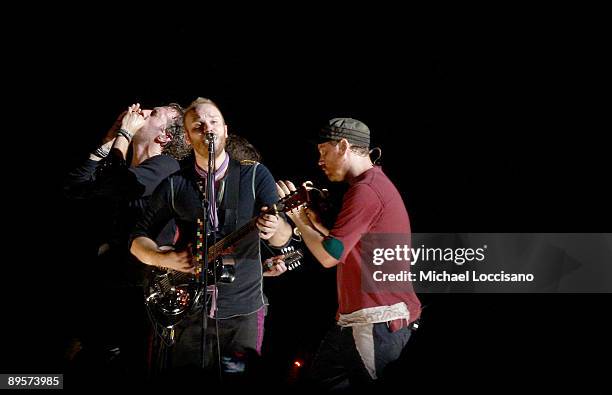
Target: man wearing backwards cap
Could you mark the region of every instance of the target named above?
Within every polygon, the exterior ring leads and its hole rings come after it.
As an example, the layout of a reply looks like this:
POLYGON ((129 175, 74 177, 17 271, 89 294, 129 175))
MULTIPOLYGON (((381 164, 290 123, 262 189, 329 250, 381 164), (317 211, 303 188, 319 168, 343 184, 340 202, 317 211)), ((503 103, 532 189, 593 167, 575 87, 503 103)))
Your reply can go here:
MULTIPOLYGON (((338 302, 337 325, 329 331, 322 343, 313 364, 312 377, 315 384, 327 390, 372 384, 380 377, 383 369, 388 363, 398 358, 411 333, 412 323, 419 318, 421 307, 419 300, 408 284, 392 285, 374 281, 373 276, 361 275, 372 271, 372 262, 362 261, 362 236, 369 234, 401 234, 409 240, 410 226, 408 214, 398 191, 379 166, 374 166, 370 158, 370 130, 364 123, 352 118, 333 118, 320 130, 317 141, 320 158, 318 164, 330 181, 349 183, 349 188, 344 196, 341 210, 331 230, 325 229, 311 209, 296 210, 288 215, 298 228, 307 246, 317 260, 326 268, 337 266, 337 282, 338 302)), ((279 181, 276 185, 281 198, 296 189, 290 181, 279 181)))

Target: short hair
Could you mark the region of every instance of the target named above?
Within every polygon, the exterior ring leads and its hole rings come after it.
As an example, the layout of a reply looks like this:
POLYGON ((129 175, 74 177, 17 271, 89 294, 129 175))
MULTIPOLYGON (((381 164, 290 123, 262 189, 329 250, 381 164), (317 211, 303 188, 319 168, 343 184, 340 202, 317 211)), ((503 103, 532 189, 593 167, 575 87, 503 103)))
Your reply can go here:
POLYGON ((356 154, 363 157, 368 156, 370 151, 368 147, 359 146, 351 145, 350 147, 351 151, 352 151, 356 154))
MULTIPOLYGON (((210 99, 201 97, 199 97, 193 101, 184 111, 183 116, 183 123, 184 121, 185 115, 189 112, 194 110, 196 106, 203 104, 209 104, 215 107, 221 112, 221 111, 218 105, 210 99)), ((225 123, 225 119, 223 118, 223 114, 221 114, 223 120, 225 123)))
MULTIPOLYGON (((370 151, 368 147, 353 145, 349 143, 349 149, 356 154, 360 156, 365 157, 369 155, 370 151)), ((341 140, 329 140, 329 141, 332 145, 336 146, 341 140)))

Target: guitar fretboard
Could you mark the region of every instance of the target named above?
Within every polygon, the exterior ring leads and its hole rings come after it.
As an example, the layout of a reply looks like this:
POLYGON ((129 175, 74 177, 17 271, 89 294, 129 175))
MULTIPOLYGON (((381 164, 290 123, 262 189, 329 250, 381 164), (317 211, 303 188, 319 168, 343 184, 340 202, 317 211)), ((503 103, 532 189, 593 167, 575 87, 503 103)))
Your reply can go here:
POLYGON ((238 229, 215 243, 209 250, 209 261, 212 261, 216 259, 227 249, 235 245, 239 241, 243 238, 249 233, 256 228, 256 223, 259 217, 255 217, 238 229))

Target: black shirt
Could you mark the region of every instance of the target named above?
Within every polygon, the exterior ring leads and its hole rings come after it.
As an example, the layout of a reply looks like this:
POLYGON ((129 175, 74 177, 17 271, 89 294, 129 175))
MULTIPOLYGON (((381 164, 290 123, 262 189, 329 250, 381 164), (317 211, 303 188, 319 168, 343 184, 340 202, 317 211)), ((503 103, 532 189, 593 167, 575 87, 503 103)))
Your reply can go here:
MULTIPOLYGON (((137 285, 141 283, 143 265, 130 256, 128 246, 129 236, 138 218, 142 216, 153 192, 163 179, 180 169, 179 163, 172 157, 165 155, 157 155, 146 160, 136 167, 128 167, 124 160, 110 156, 100 161, 87 160, 80 166, 69 173, 64 184, 65 195, 70 199, 88 201, 87 222, 84 222, 82 232, 87 233, 90 240, 95 247, 100 258, 105 260, 106 277, 110 285, 137 285)), ((165 223, 154 239, 161 244, 167 244, 172 242, 175 233, 174 223, 165 223)))

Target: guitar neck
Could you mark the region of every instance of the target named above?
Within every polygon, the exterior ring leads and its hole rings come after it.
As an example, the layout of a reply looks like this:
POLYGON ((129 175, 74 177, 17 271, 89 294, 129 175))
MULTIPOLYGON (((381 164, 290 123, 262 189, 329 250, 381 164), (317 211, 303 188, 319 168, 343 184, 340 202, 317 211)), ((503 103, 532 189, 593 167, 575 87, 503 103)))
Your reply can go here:
MULTIPOLYGON (((210 261, 217 259, 220 256, 228 249, 232 247, 249 233, 255 229, 258 218, 258 215, 237 230, 231 233, 215 243, 209 250, 208 255, 210 261)), ((310 201, 310 197, 307 186, 312 188, 311 182, 309 186, 305 182, 304 185, 297 190, 277 202, 268 212, 276 214, 279 212, 285 212, 293 208, 297 207, 310 201)))
POLYGON ((256 228, 256 224, 258 217, 255 217, 235 231, 231 233, 215 243, 210 249, 209 254, 209 261, 216 259, 227 249, 233 246, 243 238, 254 229, 256 228))

